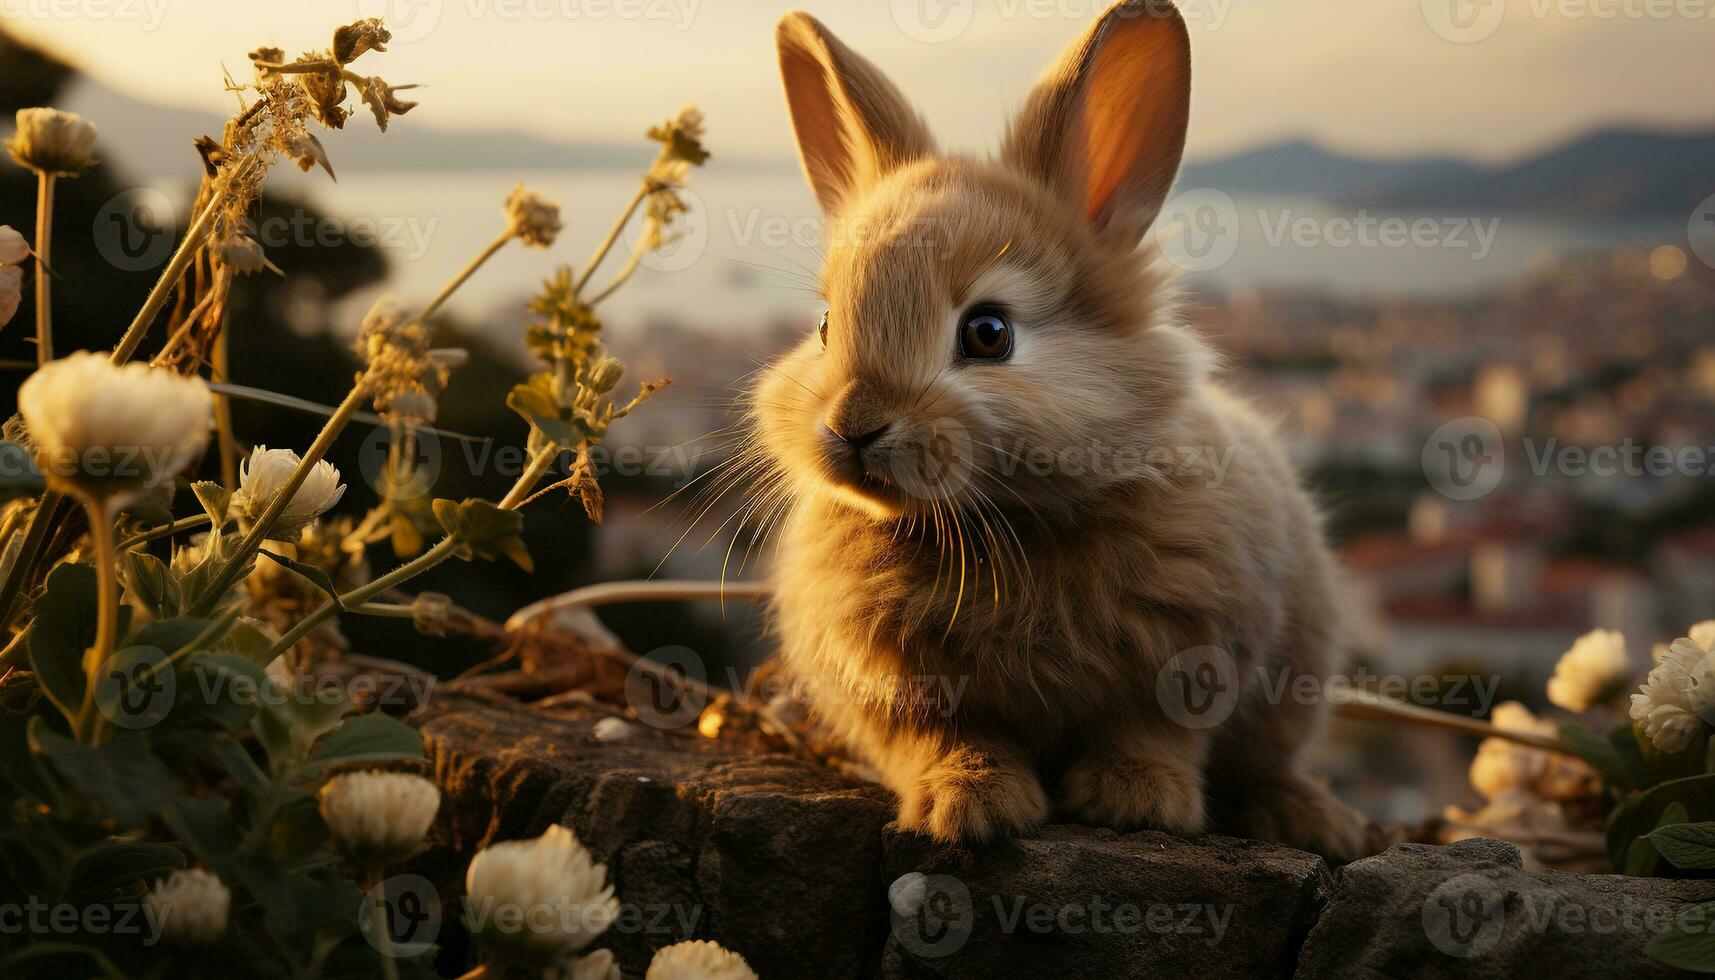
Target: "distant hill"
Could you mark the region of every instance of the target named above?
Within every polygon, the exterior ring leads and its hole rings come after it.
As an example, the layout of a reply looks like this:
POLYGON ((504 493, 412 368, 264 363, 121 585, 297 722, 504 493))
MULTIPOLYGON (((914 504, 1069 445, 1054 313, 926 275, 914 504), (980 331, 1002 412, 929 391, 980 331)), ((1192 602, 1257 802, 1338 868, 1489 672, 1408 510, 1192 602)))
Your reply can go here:
POLYGON ((1689 217, 1701 201, 1715 193, 1715 133, 1677 134, 1628 129, 1600 131, 1510 165, 1481 169, 1472 174, 1431 176, 1341 196, 1347 203, 1400 208, 1550 214, 1578 218, 1689 217))
POLYGON ((1208 187, 1231 193, 1298 195, 1330 199, 1356 194, 1365 194, 1420 181, 1454 180, 1476 174, 1480 169, 1477 165, 1451 157, 1421 157, 1398 160, 1385 160, 1332 153, 1304 140, 1271 145, 1224 158, 1187 164, 1177 186, 1184 189, 1208 187))

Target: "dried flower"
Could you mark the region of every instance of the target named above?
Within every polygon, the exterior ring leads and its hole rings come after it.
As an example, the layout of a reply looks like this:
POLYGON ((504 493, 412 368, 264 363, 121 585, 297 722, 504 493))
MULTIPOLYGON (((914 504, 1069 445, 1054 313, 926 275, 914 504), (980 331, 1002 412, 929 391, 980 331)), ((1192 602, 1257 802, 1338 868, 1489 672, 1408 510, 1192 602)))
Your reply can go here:
POLYGON ((611 885, 606 884, 606 867, 597 863, 569 829, 555 825, 535 839, 498 843, 478 852, 469 865, 466 877, 466 917, 469 928, 481 937, 485 947, 505 957, 540 962, 581 950, 612 923, 620 910, 611 885))
POLYGON ((371 109, 381 130, 386 131, 391 116, 405 114, 420 103, 399 99, 395 93, 399 91, 419 87, 415 84, 391 86, 378 77, 370 77, 361 87, 361 98, 371 109))
MULTIPOLYGON (((231 501, 231 511, 248 524, 260 519, 270 502, 286 484, 302 460, 297 453, 289 449, 269 449, 265 446, 257 446, 241 466, 240 484, 231 501)), ((326 460, 318 460, 268 531, 268 537, 278 540, 294 540, 305 527, 336 504, 342 497, 346 487, 340 483, 340 472, 326 460)))
POLYGON ((140 492, 178 474, 201 453, 208 440, 213 401, 204 381, 135 363, 116 367, 106 355, 84 351, 50 362, 31 375, 18 390, 18 407, 37 445, 40 466, 50 484, 84 498, 109 500, 114 506, 122 506, 140 492))
POLYGON ((252 63, 257 75, 262 78, 267 78, 278 70, 272 66, 283 65, 285 58, 284 52, 280 47, 263 46, 249 52, 247 56, 252 63))
POLYGON ((598 950, 574 960, 559 971, 559 980, 622 980, 622 974, 615 961, 612 952, 605 950, 598 950))
POLYGON ((19 164, 44 173, 60 176, 78 176, 94 164, 92 153, 96 137, 96 127, 81 116, 51 108, 23 108, 16 112, 16 133, 7 144, 8 151, 19 164))
POLYGON ((337 29, 334 35, 332 51, 335 59, 342 65, 350 63, 368 50, 386 52, 385 45, 392 37, 381 18, 366 18, 337 29))
POLYGON ((713 941, 683 942, 662 948, 655 955, 648 968, 645 980, 760 980, 756 973, 739 954, 726 949, 713 941))
POLYGON ((429 592, 421 592, 412 600, 411 607, 413 625, 416 631, 424 635, 438 637, 446 634, 452 613, 453 605, 451 597, 443 593, 429 592))
POLYGON ((164 938, 175 945, 202 946, 217 942, 225 934, 230 912, 231 892, 216 875, 200 868, 176 871, 153 886, 146 897, 152 920, 158 922, 164 938))
POLYGON ((420 319, 393 297, 383 296, 364 318, 354 347, 367 366, 367 376, 373 389, 376 409, 387 419, 412 423, 433 421, 437 410, 436 399, 446 383, 452 368, 463 361, 456 349, 433 350, 429 348, 429 332, 420 319))
POLYGON ((1554 675, 1548 682, 1547 693, 1549 700, 1556 705, 1574 712, 1584 712, 1622 693, 1631 682, 1630 661, 1623 635, 1616 630, 1598 629, 1579 637, 1557 663, 1554 675))
MULTIPOLYGON (((340 130, 349 114, 342 106, 346 96, 346 85, 344 77, 336 68, 300 72, 296 76, 303 92, 309 101, 311 114, 326 127, 340 130)), ((318 63, 328 61, 327 53, 307 52, 298 63, 314 62, 318 63)))
POLYGON ((261 247, 254 239, 242 234, 234 234, 231 238, 217 245, 214 250, 216 257, 224 264, 240 275, 250 275, 266 270, 271 271, 278 275, 285 274, 269 260, 261 247))
POLYGON ((300 133, 286 140, 286 150, 294 159, 300 170, 307 172, 316 166, 322 167, 331 177, 335 176, 325 149, 317 137, 309 133, 300 133))
POLYGON ((409 856, 420 847, 440 805, 440 792, 432 781, 419 776, 394 772, 364 771, 335 776, 322 787, 319 799, 321 813, 343 852, 363 868, 378 869, 409 856))
POLYGON ((560 217, 560 205, 519 184, 508 196, 505 202, 505 210, 510 230, 529 246, 546 249, 550 247, 563 227, 560 217))
MULTIPOLYGON (((1641 724, 1645 734, 1659 750, 1671 753, 1685 750, 1715 722, 1715 681, 1709 661, 1710 648, 1696 638, 1686 637, 1674 641, 1647 677, 1639 692, 1631 696, 1630 717, 1641 724)), ((1712 638, 1708 623, 1701 623, 1693 629, 1706 640, 1712 638)))
POLYGON ((672 119, 666 123, 648 130, 647 137, 664 145, 663 154, 675 160, 683 161, 691 165, 702 165, 711 156, 701 144, 705 131, 703 114, 693 103, 686 106, 672 119))

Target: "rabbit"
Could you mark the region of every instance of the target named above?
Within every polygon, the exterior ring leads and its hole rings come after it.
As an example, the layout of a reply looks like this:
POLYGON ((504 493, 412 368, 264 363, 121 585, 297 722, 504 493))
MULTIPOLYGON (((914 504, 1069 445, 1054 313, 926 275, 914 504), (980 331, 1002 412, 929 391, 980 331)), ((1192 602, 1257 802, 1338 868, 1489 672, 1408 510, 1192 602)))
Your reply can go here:
POLYGON ((1325 700, 1281 694, 1325 678, 1344 641, 1337 569, 1314 506, 1267 419, 1220 383, 1218 357, 1181 323, 1162 257, 1143 243, 1177 176, 1189 117, 1190 38, 1179 12, 1163 0, 1128 0, 1106 11, 1033 89, 993 159, 942 153, 899 89, 810 15, 795 11, 779 21, 776 39, 790 117, 807 179, 827 219, 821 322, 763 372, 747 396, 757 499, 778 526, 771 615, 785 662, 823 722, 898 795, 898 823, 943 841, 977 843, 1028 833, 1055 815, 1106 828, 1247 834, 1346 860, 1360 854, 1366 822, 1299 770, 1299 751, 1318 729, 1325 700))

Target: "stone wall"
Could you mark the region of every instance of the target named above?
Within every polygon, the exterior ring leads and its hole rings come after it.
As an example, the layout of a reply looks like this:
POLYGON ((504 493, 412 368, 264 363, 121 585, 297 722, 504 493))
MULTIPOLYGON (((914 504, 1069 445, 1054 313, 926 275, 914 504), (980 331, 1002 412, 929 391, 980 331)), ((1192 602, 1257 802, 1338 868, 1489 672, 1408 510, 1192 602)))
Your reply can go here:
POLYGON ((602 938, 629 974, 641 975, 653 949, 687 938, 711 938, 742 953, 766 980, 807 978, 1174 977, 1338 977, 1623 978, 1673 975, 1642 955, 1646 941, 1692 903, 1715 899, 1715 881, 1675 881, 1526 872, 1514 847, 1490 840, 1449 846, 1405 845, 1337 870, 1315 856, 1265 843, 1213 836, 1187 840, 1152 832, 1125 834, 1067 825, 980 851, 945 847, 891 827, 892 801, 886 791, 792 757, 751 754, 730 744, 628 723, 617 740, 596 738, 595 724, 607 715, 589 706, 543 712, 493 699, 451 693, 439 697, 422 723, 430 756, 447 797, 439 852, 456 880, 455 859, 493 841, 536 835, 552 822, 569 825, 606 864, 628 915, 602 938))

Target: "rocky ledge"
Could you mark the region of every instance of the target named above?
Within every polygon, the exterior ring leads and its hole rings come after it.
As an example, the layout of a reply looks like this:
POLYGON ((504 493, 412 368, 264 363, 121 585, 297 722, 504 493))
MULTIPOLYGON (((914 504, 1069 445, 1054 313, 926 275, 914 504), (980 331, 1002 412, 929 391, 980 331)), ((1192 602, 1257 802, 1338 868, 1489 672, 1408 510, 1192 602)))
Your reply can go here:
POLYGON ((710 938, 742 953, 766 980, 809 978, 1170 977, 1345 977, 1616 978, 1672 975, 1642 954, 1647 941, 1696 903, 1715 899, 1715 883, 1527 872, 1511 844, 1475 840, 1452 846, 1397 845, 1381 855, 1333 870, 1316 856, 1264 843, 1212 836, 1188 840, 1152 832, 1125 834, 1068 825, 1051 826, 1036 836, 976 851, 944 847, 890 825, 893 804, 887 791, 793 757, 753 753, 726 742, 612 722, 596 727, 608 714, 586 705, 544 712, 493 698, 440 694, 421 720, 428 750, 446 797, 440 853, 451 878, 454 858, 495 841, 535 835, 554 822, 570 826, 607 866, 626 911, 597 944, 612 948, 628 975, 641 975, 654 949, 688 938, 710 938))

